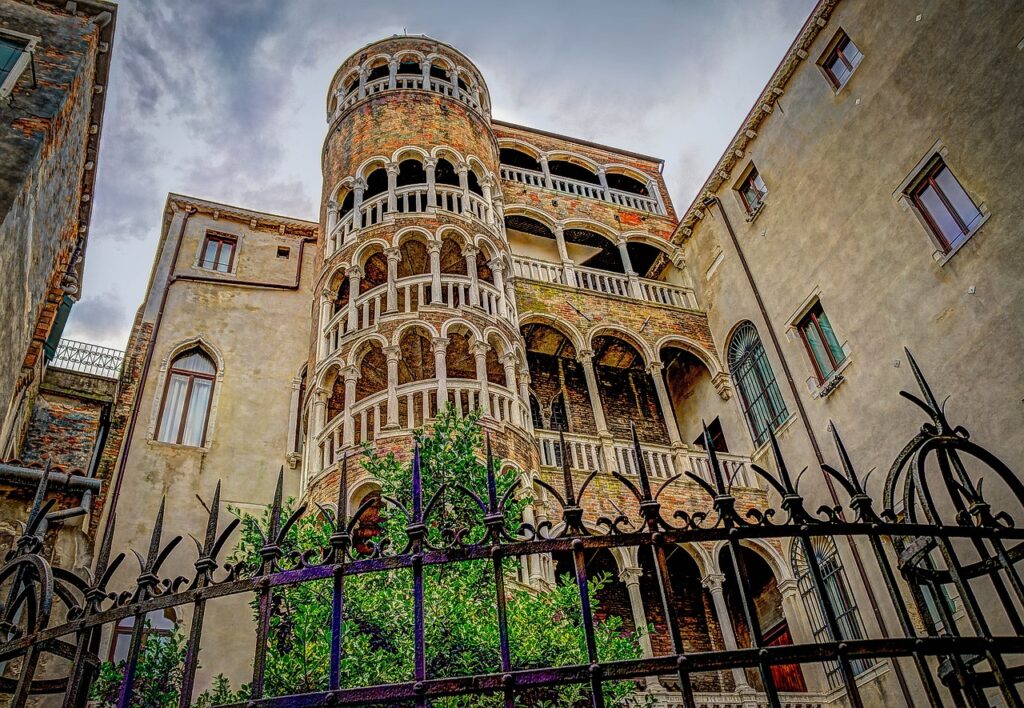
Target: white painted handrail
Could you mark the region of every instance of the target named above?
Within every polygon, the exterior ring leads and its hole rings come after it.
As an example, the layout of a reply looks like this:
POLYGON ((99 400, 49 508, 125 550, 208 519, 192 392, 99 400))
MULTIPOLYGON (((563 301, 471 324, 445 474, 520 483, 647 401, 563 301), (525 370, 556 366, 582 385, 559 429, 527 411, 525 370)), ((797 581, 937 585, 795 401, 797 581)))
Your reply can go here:
POLYGON ((513 271, 516 276, 538 281, 564 284, 565 280, 562 265, 539 259, 517 256, 513 258, 513 271))
POLYGON ((574 266, 574 273, 577 287, 602 293, 624 297, 631 297, 629 278, 625 275, 603 270, 579 266, 574 266))

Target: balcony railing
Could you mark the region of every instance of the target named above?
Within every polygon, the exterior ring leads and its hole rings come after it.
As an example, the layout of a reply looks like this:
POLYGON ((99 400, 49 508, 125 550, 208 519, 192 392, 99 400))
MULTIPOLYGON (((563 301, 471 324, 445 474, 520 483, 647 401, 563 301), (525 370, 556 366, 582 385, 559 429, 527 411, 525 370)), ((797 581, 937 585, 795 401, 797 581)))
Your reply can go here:
POLYGON ((517 277, 537 281, 567 285, 604 294, 640 299, 657 304, 690 309, 697 309, 696 300, 693 291, 685 287, 643 278, 636 278, 636 285, 632 283, 630 277, 622 274, 580 266, 572 266, 572 273, 567 273, 562 265, 539 259, 516 256, 513 259, 513 272, 517 277))
POLYGON ((124 359, 124 351, 68 339, 61 339, 54 356, 49 363, 49 367, 89 374, 107 378, 117 379, 120 375, 124 359))
MULTIPOLYGON (((693 473, 710 484, 714 484, 707 456, 702 450, 693 449, 677 452, 668 446, 644 443, 643 449, 647 471, 653 478, 666 479, 676 474, 693 473)), ((566 453, 572 470, 609 472, 600 437, 565 432, 566 453)), ((739 487, 758 488, 756 476, 749 467, 749 459, 743 456, 727 453, 717 453, 728 484, 739 487)), ((540 447, 542 467, 562 468, 562 451, 558 432, 537 429, 535 433, 540 447)), ((610 453, 617 471, 631 475, 638 474, 637 460, 632 444, 627 441, 613 441, 610 453)))
MULTIPOLYGON (((480 110, 479 104, 472 94, 447 81, 431 77, 429 80, 427 90, 453 98, 469 106, 475 110, 480 110)), ((424 89, 424 83, 422 75, 406 75, 396 75, 396 89, 424 89)), ((384 77, 366 83, 363 97, 375 95, 389 90, 390 77, 384 77)), ((334 120, 340 112, 355 104, 361 98, 358 88, 347 95, 341 102, 337 110, 330 118, 329 122, 334 120)))
POLYGON ((657 199, 604 187, 598 184, 552 175, 548 178, 541 172, 524 168, 505 165, 501 165, 500 174, 503 179, 518 182, 529 186, 548 189, 580 197, 610 202, 628 208, 663 215, 665 214, 657 199))

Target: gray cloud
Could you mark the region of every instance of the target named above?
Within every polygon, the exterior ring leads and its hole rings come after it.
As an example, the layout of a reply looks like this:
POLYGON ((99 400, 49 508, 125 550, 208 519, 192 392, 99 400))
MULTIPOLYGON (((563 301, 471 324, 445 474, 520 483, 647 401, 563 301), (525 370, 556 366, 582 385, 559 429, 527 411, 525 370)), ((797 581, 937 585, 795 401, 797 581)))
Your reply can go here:
POLYGON ((302 218, 316 218, 320 194, 320 151, 325 131, 323 108, 328 82, 341 61, 365 43, 394 33, 427 34, 457 46, 477 63, 489 84, 496 117, 665 158, 666 179, 678 209, 686 207, 812 8, 814 0, 772 0, 755 4, 665 0, 628 3, 587 0, 521 0, 513 5, 455 0, 417 4, 392 0, 354 4, 329 0, 222 2, 161 1, 120 4, 83 298, 73 311, 70 331, 126 340, 130 320, 124 310, 141 302, 160 231, 162 206, 169 191, 180 192, 302 218), (106 292, 115 282, 114 303, 100 303, 106 292))

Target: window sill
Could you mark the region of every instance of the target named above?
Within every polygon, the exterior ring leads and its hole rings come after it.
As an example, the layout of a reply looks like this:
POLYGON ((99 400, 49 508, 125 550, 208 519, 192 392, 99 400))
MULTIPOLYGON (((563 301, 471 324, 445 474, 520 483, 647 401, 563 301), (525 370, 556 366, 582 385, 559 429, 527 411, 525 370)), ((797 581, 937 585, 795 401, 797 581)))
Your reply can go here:
POLYGON ((816 390, 812 392, 812 399, 823 399, 832 395, 835 391, 846 379, 843 373, 851 363, 851 359, 848 355, 827 379, 819 384, 816 390))
POLYGON ((746 223, 751 223, 757 219, 760 214, 764 209, 766 203, 767 197, 765 197, 758 205, 753 211, 748 211, 745 219, 746 223))
POLYGON ((155 439, 148 439, 146 444, 155 447, 164 447, 166 448, 200 452, 205 453, 210 451, 210 446, 196 446, 173 443, 162 441, 155 439))
POLYGON ((939 267, 943 267, 977 234, 988 220, 991 214, 983 205, 979 208, 982 210, 982 216, 977 225, 962 238, 949 251, 945 252, 938 250, 933 253, 936 262, 939 267))

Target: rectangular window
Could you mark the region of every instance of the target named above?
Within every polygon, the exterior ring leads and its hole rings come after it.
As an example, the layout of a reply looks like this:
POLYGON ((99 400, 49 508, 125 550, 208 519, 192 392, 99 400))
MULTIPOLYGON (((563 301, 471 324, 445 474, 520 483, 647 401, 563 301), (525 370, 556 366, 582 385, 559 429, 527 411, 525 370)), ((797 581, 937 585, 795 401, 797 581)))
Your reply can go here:
POLYGON ((760 176, 756 168, 752 168, 749 174, 743 181, 738 190, 748 214, 753 215, 759 210, 767 193, 766 185, 760 176))
POLYGON ((820 303, 816 303, 800 322, 798 326, 799 331, 820 382, 824 383, 836 370, 845 359, 845 354, 820 303))
POLYGON ((827 52, 824 58, 820 63, 835 90, 842 88, 846 83, 863 58, 863 55, 854 43, 841 29, 831 50, 827 52))
POLYGON ((20 76, 28 65, 31 58, 31 54, 40 38, 20 34, 0 27, 0 98, 5 98, 11 94, 20 76))
POLYGON ((223 272, 230 272, 233 264, 236 242, 234 238, 213 234, 208 234, 203 248, 203 252, 200 262, 200 267, 223 272))
POLYGON ((980 224, 982 213, 946 165, 941 157, 936 157, 929 165, 909 193, 912 202, 924 218, 938 240, 944 252, 949 252, 957 246, 980 224))

